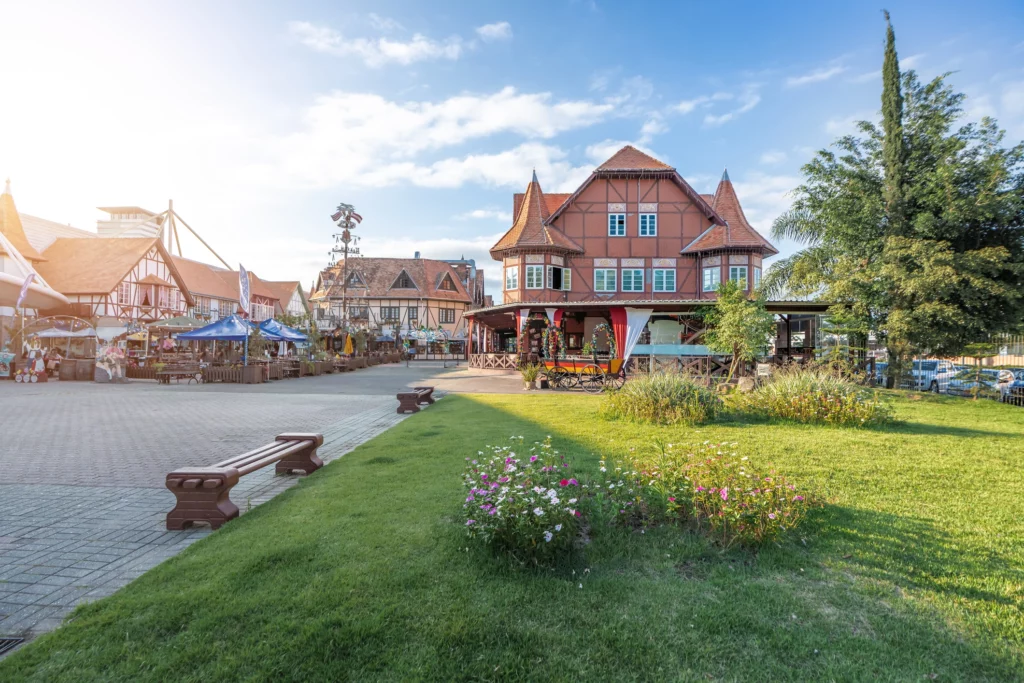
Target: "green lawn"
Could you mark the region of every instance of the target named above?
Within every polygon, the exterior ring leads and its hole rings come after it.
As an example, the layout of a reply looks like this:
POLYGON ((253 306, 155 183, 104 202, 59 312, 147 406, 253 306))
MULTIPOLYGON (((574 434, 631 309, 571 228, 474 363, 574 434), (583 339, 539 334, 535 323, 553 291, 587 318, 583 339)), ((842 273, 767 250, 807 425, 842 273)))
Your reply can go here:
POLYGON ((699 429, 642 427, 597 419, 598 397, 546 394, 448 397, 156 568, 110 598, 78 609, 68 624, 0 662, 0 680, 55 681, 113 680, 142 681, 417 679, 454 680, 930 680, 1024 680, 1024 409, 927 395, 896 399, 900 426, 874 431, 734 422, 699 429), (515 434, 537 441, 549 433, 581 471, 595 473, 598 458, 659 437, 677 443, 710 439, 735 441, 756 463, 772 463, 827 501, 795 538, 757 553, 726 551, 673 528, 640 533, 596 528, 578 572, 514 570, 467 546, 457 516, 463 496, 459 475, 466 456, 515 434))

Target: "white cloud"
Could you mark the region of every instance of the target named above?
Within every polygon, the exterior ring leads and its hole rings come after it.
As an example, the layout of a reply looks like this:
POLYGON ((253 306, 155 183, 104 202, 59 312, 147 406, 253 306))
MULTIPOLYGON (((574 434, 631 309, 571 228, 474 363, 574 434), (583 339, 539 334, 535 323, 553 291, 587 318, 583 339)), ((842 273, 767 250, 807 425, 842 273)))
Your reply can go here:
POLYGON ((846 71, 846 68, 841 66, 834 66, 826 68, 820 68, 806 74, 787 78, 785 82, 785 87, 797 87, 813 83, 822 82, 830 79, 846 71))
POLYGON ((759 104, 761 98, 757 91, 757 86, 748 86, 736 99, 739 106, 736 108, 720 115, 706 114, 704 120, 704 124, 708 126, 715 126, 724 124, 751 110, 759 104))
POLYGON ((499 22, 488 24, 478 27, 475 30, 478 36, 485 42, 511 40, 513 35, 510 23, 506 21, 499 22))
POLYGON ((409 65, 421 61, 442 59, 457 60, 464 50, 461 38, 454 36, 442 41, 437 41, 417 33, 405 41, 386 38, 348 38, 332 28, 303 21, 293 21, 289 23, 289 33, 308 47, 318 52, 339 56, 357 56, 369 67, 376 68, 389 64, 409 65))
POLYGON ((784 175, 772 175, 756 172, 746 177, 743 181, 733 181, 736 192, 748 219, 755 228, 764 235, 768 236, 772 224, 777 217, 789 209, 792 204, 791 191, 801 183, 800 177, 784 175))
POLYGON ((511 212, 502 211, 498 209, 489 208, 477 209, 462 213, 455 216, 456 220, 479 220, 483 219, 492 220, 496 220, 502 222, 511 223, 513 217, 511 212))
POLYGON ((849 80, 853 83, 863 83, 881 79, 881 70, 875 70, 877 71, 867 72, 851 78, 849 80))
POLYGON ((703 95, 690 100, 684 100, 674 105, 673 109, 682 114, 686 114, 690 113, 699 107, 705 107, 709 106, 716 101, 730 100, 734 98, 732 94, 724 92, 718 92, 711 95, 703 95))
POLYGON ((899 65, 901 70, 914 68, 917 67, 926 55, 926 53, 917 53, 904 58, 899 58, 899 65))
POLYGON ((832 118, 826 121, 824 128, 826 133, 839 137, 847 135, 852 135, 860 133, 858 126, 859 121, 871 121, 877 119, 877 112, 859 112, 849 116, 832 118))
POLYGON ((378 15, 374 13, 370 13, 368 17, 370 24, 379 31, 387 32, 404 30, 404 26, 396 20, 378 15))
POLYGON ((763 153, 760 158, 760 164, 770 165, 780 163, 788 159, 786 152, 780 151, 776 151, 774 150, 763 153))

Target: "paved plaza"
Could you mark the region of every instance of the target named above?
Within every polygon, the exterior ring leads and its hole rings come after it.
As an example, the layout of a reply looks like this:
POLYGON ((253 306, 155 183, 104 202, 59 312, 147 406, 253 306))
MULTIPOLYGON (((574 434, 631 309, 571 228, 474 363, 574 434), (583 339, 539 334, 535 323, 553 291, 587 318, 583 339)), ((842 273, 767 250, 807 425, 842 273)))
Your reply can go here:
MULTIPOLYGON (((56 627, 77 603, 106 596, 210 532, 207 527, 169 533, 164 526, 165 515, 173 506, 174 496, 163 487, 166 473, 182 466, 205 466, 272 441, 276 434, 290 431, 323 433, 325 440, 319 455, 328 463, 406 418, 396 413, 395 393, 408 385, 431 384, 441 391, 517 391, 521 385, 518 376, 496 375, 436 364, 414 363, 406 365, 384 365, 355 372, 254 385, 159 385, 148 381, 115 386, 73 382, 26 385, 0 381, 0 621, 0 636, 32 636, 56 627)), ((243 513, 294 484, 296 476, 276 476, 272 466, 242 478, 230 495, 243 513)))

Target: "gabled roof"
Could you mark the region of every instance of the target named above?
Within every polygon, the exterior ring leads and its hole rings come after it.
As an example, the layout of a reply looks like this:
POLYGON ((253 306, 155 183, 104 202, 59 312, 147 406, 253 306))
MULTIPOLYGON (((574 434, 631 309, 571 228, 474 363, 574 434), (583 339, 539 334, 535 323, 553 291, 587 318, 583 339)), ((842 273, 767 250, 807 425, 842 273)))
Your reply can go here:
MULTIPOLYGON (((346 293, 350 300, 355 301, 366 299, 415 299, 422 298, 439 299, 472 303, 472 298, 468 293, 451 265, 444 261, 429 259, 408 259, 363 257, 349 259, 348 273, 358 272, 368 287, 354 291, 350 287, 346 293), (404 269, 417 286, 417 290, 392 290, 391 286, 404 269), (455 287, 455 291, 441 290, 437 286, 446 274, 450 276, 455 287)), ((344 261, 322 272, 319 281, 320 288, 309 297, 314 300, 330 297, 341 298, 344 261), (327 287, 323 286, 324 280, 332 280, 337 284, 327 287)))
POLYGON ((158 238, 59 238, 45 251, 46 261, 36 267, 54 289, 64 294, 105 294, 113 291, 147 253, 155 247, 168 267, 176 286, 181 290, 190 306, 193 302, 185 283, 173 259, 158 238))
MULTIPOLYGON (((569 193, 544 193, 544 199, 549 214, 553 213, 572 195, 569 193)), ((513 198, 513 216, 518 216, 525 193, 514 193, 513 198)))
POLYGON ((681 253, 694 253, 728 249, 746 249, 759 252, 767 256, 778 254, 777 249, 752 226, 746 218, 727 172, 725 172, 714 195, 712 202, 714 209, 725 219, 726 225, 714 225, 699 236, 683 249, 681 253))
MULTIPOLYGON (((178 256, 170 256, 175 265, 180 271, 189 292, 196 295, 238 302, 240 296, 239 289, 239 272, 178 256)), ((273 299, 280 299, 278 290, 259 278, 256 274, 250 271, 250 295, 273 299)))
POLYGON ((492 257, 501 261, 501 254, 508 250, 527 248, 545 247, 568 252, 583 253, 583 249, 566 235, 556 228, 546 224, 551 214, 534 171, 533 177, 526 190, 519 210, 511 227, 490 250, 492 257))
POLYGON ((388 289, 419 289, 415 281, 404 267, 396 276, 388 289), (399 281, 404 274, 411 283, 412 287, 401 287, 399 281))
MULTIPOLYGON (((26 235, 11 193, 9 178, 5 184, 5 188, 0 197, 0 230, 20 254, 29 262, 34 264, 46 260, 29 241, 26 235)), ((0 255, 7 253, 0 246, 0 255)))
POLYGON ((713 208, 704 196, 696 192, 674 168, 629 145, 627 145, 598 167, 584 183, 562 203, 558 209, 552 212, 546 222, 549 224, 559 217, 576 198, 598 178, 649 178, 654 177, 667 179, 675 183, 702 213, 715 224, 724 224, 724 220, 713 208))
POLYGON ((598 171, 625 171, 648 170, 666 170, 670 171, 675 169, 667 164, 650 156, 630 145, 626 145, 596 169, 598 171))
POLYGON ((55 239, 62 237, 85 238, 95 238, 99 236, 96 232, 77 228, 71 226, 20 212, 20 216, 25 234, 30 244, 41 253, 52 244, 55 239))

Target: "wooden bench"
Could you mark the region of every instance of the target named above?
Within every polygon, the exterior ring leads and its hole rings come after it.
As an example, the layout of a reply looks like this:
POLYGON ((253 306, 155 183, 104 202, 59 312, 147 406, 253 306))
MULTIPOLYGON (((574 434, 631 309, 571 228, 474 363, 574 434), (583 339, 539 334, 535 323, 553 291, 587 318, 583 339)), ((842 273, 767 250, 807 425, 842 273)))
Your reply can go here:
POLYGON ((169 364, 162 369, 156 372, 156 376, 158 383, 169 384, 172 379, 178 382, 182 379, 186 379, 189 384, 193 382, 197 383, 201 383, 203 379, 202 368, 197 364, 185 364, 177 365, 169 364))
POLYGON ((167 530, 181 530, 196 522, 208 522, 214 530, 239 515, 239 509, 229 498, 230 489, 236 485, 241 477, 274 463, 278 475, 298 470, 308 475, 324 465, 316 451, 323 443, 323 435, 311 433, 285 433, 277 436, 274 442, 207 467, 182 468, 166 475, 166 487, 176 496, 176 505, 167 515, 166 524, 167 530))
POLYGON ((435 402, 432 396, 434 387, 425 386, 421 387, 413 387, 410 391, 400 392, 396 395, 399 402, 397 413, 400 414, 407 412, 414 413, 420 410, 420 405, 429 405, 435 402))

